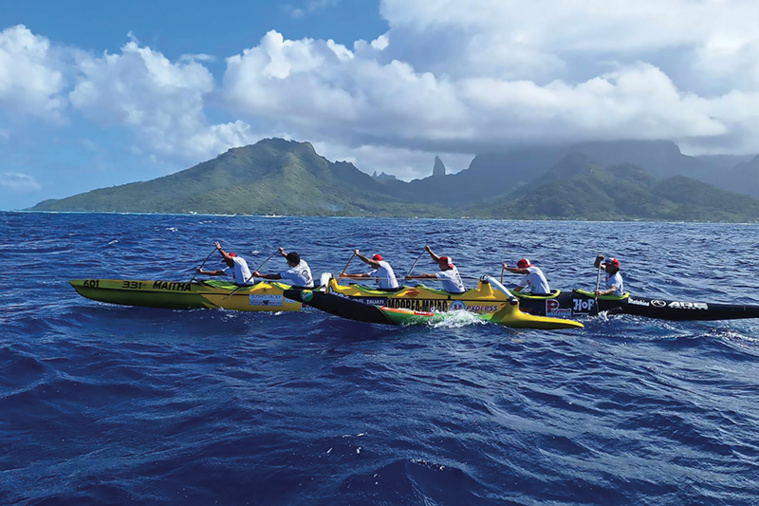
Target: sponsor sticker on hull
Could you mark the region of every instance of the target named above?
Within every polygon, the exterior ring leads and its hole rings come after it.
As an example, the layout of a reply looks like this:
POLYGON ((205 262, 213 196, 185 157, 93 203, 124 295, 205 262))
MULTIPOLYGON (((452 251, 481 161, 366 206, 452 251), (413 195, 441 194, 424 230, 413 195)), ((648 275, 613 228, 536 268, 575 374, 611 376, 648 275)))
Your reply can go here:
POLYGON ((366 304, 383 306, 387 304, 387 298, 375 298, 353 297, 348 297, 344 297, 350 299, 359 301, 366 304))
POLYGON ((650 302, 650 305, 657 308, 663 308, 667 307, 671 309, 698 310, 708 310, 709 308, 707 303, 685 302, 680 301, 676 301, 668 302, 663 300, 655 299, 650 302))
POLYGON ((595 299, 572 298, 573 304, 572 309, 573 313, 577 313, 584 314, 590 313, 595 307, 595 299))
POLYGON ((281 307, 284 303, 284 299, 283 295, 272 295, 254 294, 250 294, 249 297, 249 305, 254 306, 281 307))
POLYGON ((449 303, 447 300, 439 299, 416 299, 394 298, 388 298, 385 304, 387 307, 399 309, 409 309, 414 311, 429 312, 434 312, 449 311, 449 303))
POLYGON ((561 308, 558 300, 552 299, 547 299, 545 312, 546 316, 551 317, 564 317, 572 315, 572 308, 561 308))
MULTIPOLYGON (((444 312, 458 310, 464 310, 476 313, 489 313, 498 310, 499 304, 478 304, 473 301, 460 301, 462 300, 449 301, 442 299, 425 299, 403 298, 388 298, 383 301, 382 305, 390 308, 399 309, 409 309, 414 311, 427 312, 444 312)), ((369 299, 361 299, 362 302, 371 303, 369 299)))
POLYGON ((497 305, 471 305, 464 308, 471 312, 478 313, 478 314, 494 312, 499 309, 497 305))
POLYGON ((684 302, 672 301, 668 306, 673 309, 701 310, 708 310, 708 304, 704 303, 684 302))

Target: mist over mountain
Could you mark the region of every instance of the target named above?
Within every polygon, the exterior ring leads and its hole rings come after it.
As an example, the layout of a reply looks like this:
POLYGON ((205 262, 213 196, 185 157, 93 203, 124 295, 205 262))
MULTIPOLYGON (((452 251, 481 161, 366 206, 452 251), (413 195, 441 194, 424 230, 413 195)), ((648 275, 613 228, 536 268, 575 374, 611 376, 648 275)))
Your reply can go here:
POLYGON ((518 191, 470 207, 472 215, 496 218, 506 215, 518 219, 569 219, 614 220, 634 219, 653 220, 735 221, 754 220, 759 216, 759 199, 718 189, 711 185, 682 176, 672 176, 662 179, 654 177, 641 167, 628 163, 604 166, 579 153, 570 153, 542 176, 518 191))
MULTIPOLYGON (((537 146, 475 156, 470 166, 470 174, 460 174, 465 178, 480 182, 493 181, 519 186, 539 178, 547 172, 560 160, 571 153, 582 154, 602 165, 617 165, 627 163, 644 168, 652 177, 663 178, 680 175, 715 185, 722 189, 741 192, 759 197, 759 188, 751 192, 745 187, 737 187, 728 181, 732 174, 748 157, 728 155, 694 157, 682 154, 676 143, 668 141, 611 141, 609 142, 591 142, 561 146, 537 146)), ((755 172, 755 178, 759 179, 759 172, 755 172)))
POLYGON ((578 144, 570 146, 534 147, 475 156, 467 170, 448 175, 440 157, 435 158, 430 177, 406 182, 385 174, 370 176, 348 162, 332 162, 317 154, 310 143, 267 138, 255 144, 234 149, 184 171, 150 181, 100 189, 66 198, 40 202, 32 210, 63 211, 188 213, 316 215, 321 216, 399 216, 578 219, 618 220, 625 219, 722 221, 759 220, 759 199, 727 191, 759 192, 759 156, 747 161, 745 157, 692 157, 683 155, 674 143, 644 141, 578 144), (711 179, 720 181, 719 189, 705 180, 711 179))
POLYGON ((731 191, 748 194, 754 196, 759 196, 759 156, 756 156, 751 159, 746 161, 742 161, 728 170, 715 175, 714 178, 719 180, 716 185, 731 191))

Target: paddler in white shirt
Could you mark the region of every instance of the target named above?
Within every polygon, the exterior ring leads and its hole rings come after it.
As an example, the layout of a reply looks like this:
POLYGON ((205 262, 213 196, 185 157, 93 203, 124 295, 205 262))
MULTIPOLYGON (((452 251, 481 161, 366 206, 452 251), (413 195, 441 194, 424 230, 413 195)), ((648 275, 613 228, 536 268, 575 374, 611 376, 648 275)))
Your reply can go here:
POLYGON ((517 268, 509 267, 506 263, 502 263, 502 268, 509 272, 517 274, 523 274, 524 278, 518 286, 512 290, 515 292, 522 292, 525 288, 529 288, 525 294, 542 296, 549 295, 551 290, 547 280, 542 270, 534 265, 527 258, 522 258, 517 263, 517 268))
POLYGON ((454 264, 450 256, 437 256, 427 244, 424 249, 430 254, 433 261, 439 265, 440 271, 436 273, 415 275, 411 276, 407 275, 404 279, 439 279, 442 283, 444 290, 452 294, 459 294, 464 293, 466 289, 457 268, 454 264))
POLYGON ((604 255, 598 255, 593 265, 597 268, 603 267, 606 273, 606 289, 599 289, 595 291, 595 295, 612 295, 621 297, 624 293, 624 289, 622 277, 619 271, 620 264, 618 259, 614 258, 605 259, 604 255))
POLYGON ((371 266, 373 270, 371 273, 350 274, 342 273, 339 278, 360 279, 374 279, 380 290, 394 290, 398 288, 398 283, 396 277, 392 268, 388 262, 384 260, 381 254, 374 254, 371 259, 360 254, 359 249, 354 249, 355 256, 365 263, 371 266))
POLYGON ((228 267, 222 270, 206 271, 199 267, 195 270, 200 274, 214 276, 220 276, 227 275, 233 278, 236 285, 243 286, 254 284, 246 261, 233 252, 225 252, 217 240, 216 247, 222 257, 221 262, 226 264, 228 267))
POLYGON ((265 279, 274 280, 282 280, 289 281, 293 286, 300 287, 313 288, 314 284, 310 268, 304 259, 303 261, 297 252, 292 251, 288 253, 280 246, 279 253, 286 258, 289 268, 279 273, 271 274, 262 274, 257 271, 253 272, 253 276, 265 279))

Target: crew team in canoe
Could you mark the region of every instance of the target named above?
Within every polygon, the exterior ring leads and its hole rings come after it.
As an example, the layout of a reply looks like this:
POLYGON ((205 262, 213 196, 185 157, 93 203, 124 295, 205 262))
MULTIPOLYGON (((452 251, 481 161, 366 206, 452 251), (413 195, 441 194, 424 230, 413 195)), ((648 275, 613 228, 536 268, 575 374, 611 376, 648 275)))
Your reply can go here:
MULTIPOLYGON (((288 281, 292 286, 314 288, 314 283, 310 268, 305 260, 301 259, 297 252, 285 252, 281 246, 278 251, 287 261, 288 269, 277 273, 265 274, 255 271, 251 274, 246 261, 232 252, 225 252, 218 241, 216 247, 227 267, 221 270, 205 271, 200 267, 196 269, 199 274, 214 276, 226 275, 232 277, 237 285, 254 285, 253 278, 288 281)), ((551 294, 550 286, 542 270, 523 257, 517 263, 517 267, 510 267, 505 262, 501 264, 504 271, 525 276, 512 291, 529 295, 546 296, 551 294)), ((359 249, 354 249, 353 254, 373 269, 368 273, 340 274, 339 278, 356 279, 372 279, 380 290, 396 290, 399 286, 392 266, 378 253, 369 258, 361 254, 359 249)), ((463 294, 466 289, 459 272, 450 256, 437 256, 427 244, 425 250, 439 267, 439 272, 405 276, 405 280, 418 279, 435 279, 440 280, 445 290, 452 294, 463 294)), ((599 296, 608 295, 623 296, 624 289, 619 260, 598 255, 593 265, 598 269, 603 268, 606 273, 605 289, 596 288, 595 294, 599 296)))

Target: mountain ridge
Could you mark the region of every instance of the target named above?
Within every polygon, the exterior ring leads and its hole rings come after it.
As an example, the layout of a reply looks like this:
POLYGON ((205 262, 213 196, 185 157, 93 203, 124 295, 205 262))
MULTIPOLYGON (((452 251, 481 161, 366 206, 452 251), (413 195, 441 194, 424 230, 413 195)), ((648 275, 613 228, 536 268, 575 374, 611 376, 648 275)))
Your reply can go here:
MULTIPOLYGON (((491 218, 544 219, 648 219, 726 221, 759 220, 759 200, 718 189, 707 183, 663 170, 664 179, 652 175, 647 168, 628 161, 610 164, 589 155, 590 150, 607 159, 623 159, 622 155, 611 156, 610 146, 557 147, 543 151, 536 157, 532 148, 505 154, 493 154, 475 158, 469 168, 456 174, 445 175, 437 158, 432 176, 408 182, 392 178, 373 177, 345 161, 332 162, 318 154, 311 143, 272 138, 247 146, 233 148, 211 159, 179 172, 147 181, 100 189, 62 199, 42 201, 31 210, 110 212, 140 212, 234 214, 267 214, 335 216, 421 216, 450 218, 464 216, 491 218), (670 186, 678 188, 682 195, 664 191, 670 186), (493 163, 498 160, 509 162, 499 169, 493 163)), ((664 143, 655 146, 666 157, 679 159, 680 150, 664 143)), ((743 164, 750 170, 759 157, 743 164)))

